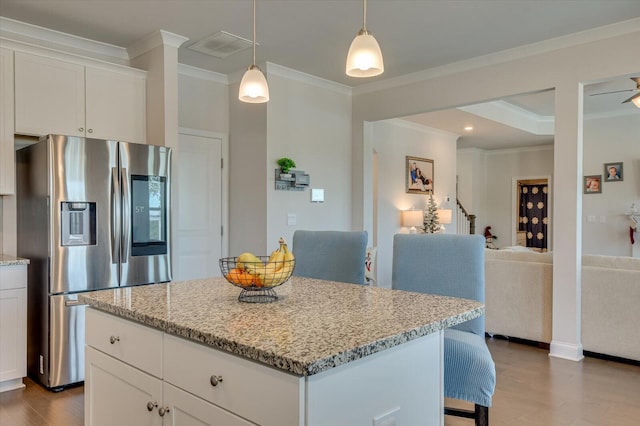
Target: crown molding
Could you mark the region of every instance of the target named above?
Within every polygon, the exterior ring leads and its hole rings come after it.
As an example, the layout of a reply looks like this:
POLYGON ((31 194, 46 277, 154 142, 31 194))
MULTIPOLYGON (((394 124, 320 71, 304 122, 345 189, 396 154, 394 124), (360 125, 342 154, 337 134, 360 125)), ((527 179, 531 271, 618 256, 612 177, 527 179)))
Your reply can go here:
POLYGON ((640 30, 640 17, 629 20, 586 30, 517 47, 474 58, 416 72, 397 77, 387 79, 361 85, 353 88, 353 95, 360 95, 420 82, 431 79, 476 69, 483 67, 507 62, 570 47, 636 32, 640 30))
POLYGON ((428 126, 412 122, 399 118, 394 118, 390 119, 379 121, 383 123, 388 123, 396 126, 405 128, 407 129, 444 137, 453 138, 457 141, 457 140, 461 135, 455 133, 433 128, 428 126))
POLYGON ((345 95, 351 96, 352 92, 352 88, 346 85, 325 79, 280 65, 267 61, 266 66, 267 75, 270 74, 277 75, 288 79, 315 86, 345 95))
POLYGON ((196 78, 211 81, 217 83, 228 85, 229 84, 229 80, 227 75, 195 67, 180 63, 178 63, 178 74, 196 78))
POLYGON ((0 16, 0 35, 6 39, 50 48, 54 49, 87 56, 118 63, 124 64, 128 64, 129 58, 126 49, 121 47, 84 38, 38 26, 14 20, 0 16))
POLYGON ((552 116, 541 116, 504 101, 500 100, 460 107, 458 109, 465 112, 527 132, 536 135, 553 135, 555 132, 554 125, 556 119, 552 116))
POLYGON ((126 48, 129 58, 132 59, 137 57, 159 46, 165 46, 172 47, 177 49, 185 42, 189 40, 189 38, 162 30, 158 30, 136 41, 126 48))
POLYGON ((501 149, 490 149, 484 150, 486 153, 486 155, 495 155, 516 153, 527 152, 554 151, 554 144, 545 144, 543 145, 538 145, 522 147, 518 147, 501 149))

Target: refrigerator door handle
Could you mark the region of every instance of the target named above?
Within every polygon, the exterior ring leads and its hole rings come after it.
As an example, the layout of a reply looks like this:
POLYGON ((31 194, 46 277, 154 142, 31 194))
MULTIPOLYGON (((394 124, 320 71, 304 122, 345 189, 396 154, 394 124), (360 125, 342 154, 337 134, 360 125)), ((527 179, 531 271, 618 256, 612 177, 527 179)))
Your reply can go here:
POLYGON ((71 307, 75 306, 86 305, 85 303, 80 302, 77 300, 65 300, 64 303, 65 307, 71 307))
POLYGON ((131 243, 130 223, 131 217, 131 207, 129 186, 129 182, 126 168, 121 168, 122 198, 122 254, 121 263, 127 263, 129 255, 129 247, 131 243))
POLYGON ((120 186, 118 173, 116 167, 112 167, 111 176, 112 174, 111 201, 111 240, 112 264, 116 264, 119 263, 120 245, 120 235, 121 223, 120 219, 121 215, 120 210, 120 186))

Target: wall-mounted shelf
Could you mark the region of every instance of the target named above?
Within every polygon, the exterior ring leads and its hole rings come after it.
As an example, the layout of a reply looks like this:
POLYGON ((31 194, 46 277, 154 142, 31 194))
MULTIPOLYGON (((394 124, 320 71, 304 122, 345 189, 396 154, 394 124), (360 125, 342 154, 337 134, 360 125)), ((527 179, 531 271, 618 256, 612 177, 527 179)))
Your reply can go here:
POLYGON ((303 191, 309 186, 310 182, 310 176, 303 171, 299 170, 290 170, 288 176, 283 174, 282 173, 281 169, 275 169, 275 190, 303 191))

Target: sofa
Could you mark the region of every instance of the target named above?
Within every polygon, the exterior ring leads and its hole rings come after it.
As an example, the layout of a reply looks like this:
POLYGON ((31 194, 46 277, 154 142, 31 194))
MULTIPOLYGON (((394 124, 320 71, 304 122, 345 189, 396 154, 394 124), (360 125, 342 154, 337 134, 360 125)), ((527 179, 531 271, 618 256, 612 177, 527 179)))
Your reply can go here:
MULTIPOLYGON (((553 253, 538 253, 521 248, 507 249, 485 251, 485 268, 486 284, 485 305, 486 329, 489 334, 497 334, 550 344, 552 337, 553 253)), ((582 278, 582 342, 584 351, 640 361, 640 327, 636 326, 640 318, 640 259, 627 257, 583 255, 582 278)))

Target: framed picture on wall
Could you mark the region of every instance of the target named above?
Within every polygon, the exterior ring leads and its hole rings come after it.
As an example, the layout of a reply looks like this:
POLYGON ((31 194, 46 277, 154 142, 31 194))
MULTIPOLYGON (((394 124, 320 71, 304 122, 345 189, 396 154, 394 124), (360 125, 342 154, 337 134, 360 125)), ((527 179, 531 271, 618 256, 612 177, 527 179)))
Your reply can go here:
POLYGON ((614 182, 623 181, 623 162, 616 162, 614 163, 604 163, 604 170, 605 182, 614 182))
POLYGON ((434 160, 410 156, 406 156, 406 170, 405 174, 406 188, 406 193, 414 193, 425 194, 432 193, 434 187, 434 183, 433 179, 434 175, 434 160))
POLYGON ((587 176, 584 176, 584 194, 593 194, 602 192, 601 184, 602 176, 600 175, 591 175, 587 176))

